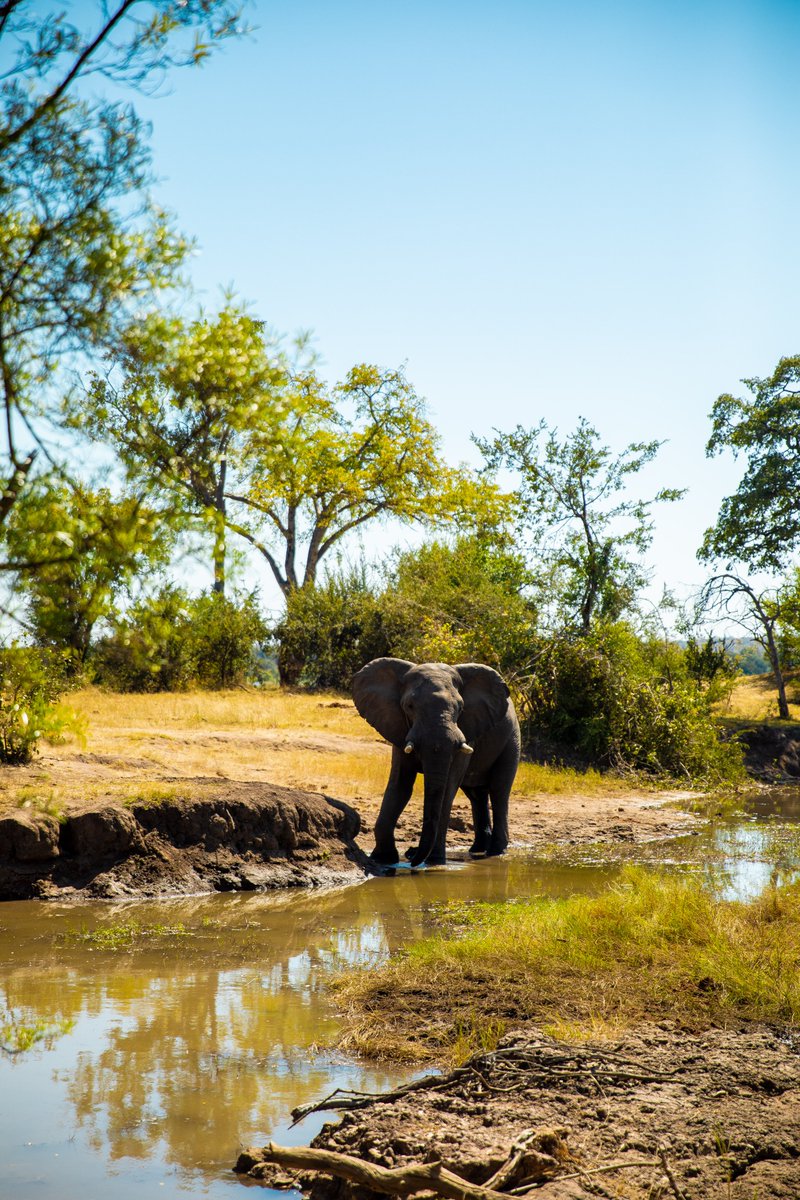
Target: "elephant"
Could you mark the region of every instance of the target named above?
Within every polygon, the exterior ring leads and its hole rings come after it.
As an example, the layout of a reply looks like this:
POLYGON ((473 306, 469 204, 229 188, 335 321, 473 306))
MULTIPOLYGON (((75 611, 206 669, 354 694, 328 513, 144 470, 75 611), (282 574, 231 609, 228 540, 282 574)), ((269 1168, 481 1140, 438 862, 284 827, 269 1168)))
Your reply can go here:
POLYGON ((453 799, 460 786, 471 802, 475 837, 469 853, 490 856, 503 854, 508 846, 508 809, 510 792, 520 759, 520 730, 508 687, 497 671, 483 664, 415 663, 385 656, 368 662, 353 678, 353 696, 358 713, 392 745, 392 759, 389 779, 375 826, 375 847, 370 858, 379 865, 397 864, 395 827, 411 796, 416 776, 421 771, 424 777, 423 827, 419 843, 408 855, 411 866, 445 864, 445 842, 453 799))

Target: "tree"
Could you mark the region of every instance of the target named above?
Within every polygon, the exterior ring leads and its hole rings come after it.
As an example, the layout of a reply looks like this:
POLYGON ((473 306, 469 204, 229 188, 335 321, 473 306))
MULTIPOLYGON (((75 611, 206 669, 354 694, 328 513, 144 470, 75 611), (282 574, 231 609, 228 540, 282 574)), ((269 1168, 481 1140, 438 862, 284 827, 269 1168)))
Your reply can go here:
POLYGON ((684 493, 679 489, 662 489, 650 500, 632 500, 623 498, 629 479, 654 458, 662 442, 632 443, 617 455, 600 443, 598 432, 582 417, 575 431, 562 439, 542 421, 530 430, 518 425, 511 433, 498 433, 494 440, 474 438, 490 470, 507 469, 517 472, 520 482, 516 494, 519 529, 546 570, 561 578, 561 601, 582 632, 587 634, 596 617, 614 621, 634 606, 636 595, 649 578, 640 560, 652 541, 651 509, 654 503, 678 500, 684 493))
POLYGON ((738 561, 754 571, 783 570, 800 539, 800 509, 797 498, 800 487, 800 355, 781 359, 771 377, 742 380, 752 396, 739 399, 727 393, 719 396, 711 411, 712 433, 707 445, 707 454, 711 456, 727 448, 747 459, 746 471, 735 493, 723 500, 715 526, 707 530, 699 556, 704 561, 719 559, 731 564, 738 561))
MULTIPOLYGON (((0 87, 0 399, 4 442, 0 527, 35 472, 54 469, 53 455, 44 444, 42 419, 57 416, 52 405, 56 379, 75 358, 108 341, 135 303, 156 288, 174 284, 188 245, 146 194, 150 176, 146 129, 128 104, 90 97, 88 76, 102 77, 116 85, 155 86, 171 66, 202 61, 213 45, 237 32, 238 10, 225 0, 179 0, 149 3, 127 0, 111 7, 97 3, 95 27, 88 31, 69 19, 63 8, 42 6, 31 0, 12 0, 0 5, 0 46, 5 68, 0 87)), ((5 570, 35 569, 34 565, 12 559, 0 564, 5 570)), ((80 6, 80 16, 91 23, 92 5, 80 6)))
POLYGON ((374 365, 360 364, 352 368, 344 381, 330 390, 311 369, 292 373, 279 431, 256 432, 249 448, 250 473, 244 488, 228 496, 248 510, 250 525, 237 528, 265 558, 283 594, 315 582, 321 560, 349 533, 371 521, 392 517, 409 522, 446 524, 459 516, 466 524, 501 521, 506 500, 494 486, 477 480, 465 469, 449 468, 440 455, 439 439, 426 414, 425 406, 401 369, 383 370, 374 365))
POLYGON ((521 556, 511 548, 502 548, 476 536, 463 536, 451 541, 436 540, 398 555, 391 566, 380 602, 392 655, 414 661, 479 662, 492 666, 508 678, 524 673, 529 668, 536 638, 537 610, 529 595, 532 577, 521 556))
POLYGON ((183 515, 184 521, 193 521, 212 533, 215 592, 225 593, 226 530, 238 527, 229 511, 228 488, 254 450, 254 441, 268 443, 276 434, 283 401, 280 389, 286 374, 270 347, 263 323, 253 318, 240 306, 230 302, 213 318, 201 313, 193 322, 155 312, 126 330, 105 377, 95 374, 90 379, 87 407, 74 422, 97 438, 106 439, 120 456, 132 482, 148 487, 183 515))
POLYGON ((15 558, 41 564, 26 576, 27 626, 40 647, 70 651, 75 666, 85 663, 93 630, 98 622, 114 613, 117 601, 140 575, 149 573, 167 560, 174 540, 158 514, 133 495, 114 499, 106 488, 96 491, 80 486, 48 486, 38 479, 10 513, 6 542, 15 558))
POLYGON ((707 581, 701 592, 699 611, 711 611, 732 620, 760 645, 766 653, 776 685, 779 719, 790 720, 786 688, 778 641, 778 631, 781 622, 789 611, 789 604, 794 611, 794 597, 775 587, 760 588, 744 576, 730 570, 715 575, 707 581))

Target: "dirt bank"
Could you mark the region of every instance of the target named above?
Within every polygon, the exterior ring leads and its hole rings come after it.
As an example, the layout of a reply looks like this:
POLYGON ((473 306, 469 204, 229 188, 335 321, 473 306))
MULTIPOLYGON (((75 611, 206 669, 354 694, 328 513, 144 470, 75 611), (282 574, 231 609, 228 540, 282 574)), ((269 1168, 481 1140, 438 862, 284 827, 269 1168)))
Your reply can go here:
MULTIPOLYGON (((151 897, 221 891, 333 885, 361 878, 371 869, 367 860, 379 798, 350 805, 334 797, 262 782, 172 777, 169 794, 126 802, 75 800, 54 815, 31 806, 8 810, 0 819, 0 899, 65 898, 82 894, 96 898, 151 897)), ((546 796, 514 798, 511 812, 512 852, 597 845, 630 847, 700 828, 699 819, 663 804, 669 797, 626 793, 617 797, 546 796)), ((457 800, 452 816, 448 852, 452 859, 467 858, 472 835, 469 804, 457 800)), ((413 801, 399 825, 398 845, 413 844, 420 837, 421 807, 413 801)))
MULTIPOLYGON (((436 1162, 474 1184, 485 1184, 495 1175, 491 1190, 505 1194, 535 1181, 533 1196, 556 1200, 601 1196, 640 1200, 718 1198, 724 1200, 786 1200, 800 1193, 800 1062, 796 1034, 759 1027, 692 1034, 666 1023, 641 1027, 625 1035, 624 1042, 569 1045, 530 1030, 506 1038, 495 1052, 477 1056, 451 1074, 432 1078, 397 1098, 355 1099, 356 1111, 345 1112, 340 1123, 326 1125, 311 1144, 389 1168, 436 1162)), ((296 1174, 270 1164, 264 1152, 256 1148, 242 1155, 235 1169, 266 1184, 299 1185, 316 1200, 359 1200, 379 1194, 373 1189, 309 1172, 296 1174)))
POLYGON ((197 779, 183 781, 179 794, 125 805, 103 804, 76 806, 58 816, 23 809, 0 817, 0 899, 63 898, 80 894, 98 898, 151 897, 218 891, 245 890, 336 884, 364 877, 363 856, 354 841, 359 831, 359 817, 349 806, 300 790, 260 784, 197 779))

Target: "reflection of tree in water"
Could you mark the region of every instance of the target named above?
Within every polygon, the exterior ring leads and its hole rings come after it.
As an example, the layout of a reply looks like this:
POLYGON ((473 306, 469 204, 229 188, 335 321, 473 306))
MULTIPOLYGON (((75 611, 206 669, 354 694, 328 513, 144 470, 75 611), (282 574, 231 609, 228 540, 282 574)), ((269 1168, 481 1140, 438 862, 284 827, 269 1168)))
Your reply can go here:
MULTIPOLYGON (((169 906, 169 922, 182 922, 190 936, 116 954, 65 943, 51 921, 52 950, 43 953, 41 940, 30 943, 35 953, 0 975, 0 999, 5 991, 5 1007, 24 1010, 26 1020, 102 1017, 97 1050, 81 1050, 75 1063, 60 1070, 76 1120, 97 1152, 111 1159, 161 1157, 185 1170, 227 1170, 237 1145, 265 1138, 295 1105, 318 1099, 338 1084, 370 1090, 393 1082, 385 1074, 350 1063, 339 1065, 318 1055, 318 1045, 335 1045, 338 1022, 324 987, 333 973, 373 963, 435 929, 448 902, 524 895, 523 879, 510 863, 467 871, 440 871, 413 877, 406 873, 323 895, 306 893, 276 898, 252 895, 194 900, 169 906)), ((131 919, 130 908, 111 906, 90 912, 95 926, 131 919)), ((143 905, 134 910, 140 925, 165 921, 165 909, 143 905)), ((62 918, 74 928, 80 914, 62 918)))

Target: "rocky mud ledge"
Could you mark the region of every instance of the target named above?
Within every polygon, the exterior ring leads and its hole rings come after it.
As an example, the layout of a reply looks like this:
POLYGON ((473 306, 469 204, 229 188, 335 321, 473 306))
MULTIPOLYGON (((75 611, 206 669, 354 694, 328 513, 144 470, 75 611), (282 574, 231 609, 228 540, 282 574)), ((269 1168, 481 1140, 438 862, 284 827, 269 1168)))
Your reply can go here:
POLYGON ((344 803, 301 790, 265 784, 200 780, 181 780, 185 795, 121 805, 106 803, 58 817, 21 810, 0 818, 0 900, 87 898, 161 897, 209 892, 328 885, 353 881, 364 876, 364 855, 354 843, 361 824, 357 812, 344 803))
POLYGON ((249 1149, 241 1155, 234 1170, 271 1187, 299 1187, 314 1200, 371 1200, 379 1195, 419 1191, 468 1200, 493 1200, 526 1194, 544 1200, 582 1200, 597 1196, 642 1200, 785 1200, 800 1195, 800 1057, 796 1032, 755 1026, 690 1033, 668 1022, 630 1030, 620 1042, 568 1044, 529 1029, 506 1038, 495 1051, 478 1055, 449 1074, 427 1077, 382 1097, 338 1094, 315 1107, 342 1111, 341 1123, 328 1124, 301 1155, 275 1147, 249 1149))

